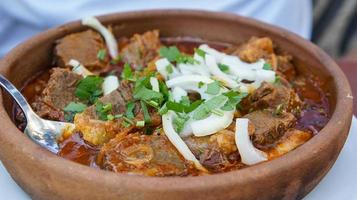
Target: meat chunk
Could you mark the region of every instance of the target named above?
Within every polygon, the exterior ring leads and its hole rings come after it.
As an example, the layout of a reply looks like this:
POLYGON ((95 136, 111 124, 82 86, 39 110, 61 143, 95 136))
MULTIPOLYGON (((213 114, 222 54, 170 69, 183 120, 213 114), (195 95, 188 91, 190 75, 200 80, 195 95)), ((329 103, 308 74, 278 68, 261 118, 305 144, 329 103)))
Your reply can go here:
POLYGON ((271 39, 267 37, 260 38, 254 37, 252 37, 248 42, 239 47, 234 51, 233 50, 232 55, 235 55, 240 57, 243 61, 251 63, 252 62, 256 62, 258 59, 263 58, 270 58, 270 54, 274 53, 273 43, 271 39))
POLYGON ((121 49, 121 54, 123 58, 123 61, 130 64, 134 69, 138 69, 142 67, 146 67, 146 65, 158 55, 158 51, 160 47, 159 33, 158 30, 153 30, 155 31, 150 31, 146 32, 142 35, 136 34, 131 38, 129 43, 121 49))
POLYGON ((240 160, 239 154, 236 147, 234 137, 234 132, 227 130, 223 130, 211 136, 199 137, 193 137, 195 136, 184 138, 185 142, 193 153, 199 160, 202 165, 206 168, 213 172, 220 172, 230 170, 234 166, 239 167, 243 167, 238 164, 240 160))
POLYGON ((254 126, 255 130, 252 136, 253 143, 260 147, 264 148, 264 146, 268 146, 275 143, 280 137, 284 135, 285 131, 295 125, 296 119, 292 114, 287 112, 283 112, 279 114, 274 114, 272 110, 259 110, 250 113, 242 117, 249 119, 254 126))
POLYGON ((88 30, 82 32, 70 34, 59 40, 55 48, 55 54, 57 57, 57 64, 59 67, 63 67, 67 65, 70 60, 73 59, 77 60, 87 68, 90 70, 97 70, 102 69, 106 67, 109 59, 107 52, 105 58, 101 61, 97 56, 98 52, 103 49, 106 49, 105 43, 100 34, 92 30, 88 30))
POLYGON ((312 138, 312 133, 299 130, 295 129, 289 129, 281 139, 277 142, 276 146, 272 148, 267 152, 268 154, 269 160, 274 158, 279 157, 289 152, 308 141, 308 140, 312 138))
POLYGON ((174 147, 163 134, 150 136, 137 133, 131 134, 122 134, 118 135, 108 143, 104 145, 98 157, 98 162, 102 168, 116 172, 124 172, 152 176, 187 175, 190 168, 192 168, 191 164, 186 162, 174 147))
POLYGON ((78 100, 75 95, 76 85, 78 81, 83 77, 67 69, 59 68, 53 68, 51 73, 50 78, 46 87, 43 91, 41 95, 32 105, 35 111, 38 115, 42 117, 47 118, 54 120, 63 120, 63 110, 70 102, 78 100))
POLYGON ((279 106, 281 106, 283 111, 284 110, 298 114, 300 110, 302 103, 299 97, 295 91, 290 87, 283 84, 275 84, 263 82, 261 86, 256 90, 254 92, 248 99, 249 102, 246 102, 248 108, 255 110, 268 108, 275 109, 279 106))
POLYGON ((283 74, 285 78, 290 81, 295 77, 296 73, 296 71, 294 65, 293 66, 292 61, 293 57, 290 55, 278 55, 277 58, 277 71, 278 71, 283 74))

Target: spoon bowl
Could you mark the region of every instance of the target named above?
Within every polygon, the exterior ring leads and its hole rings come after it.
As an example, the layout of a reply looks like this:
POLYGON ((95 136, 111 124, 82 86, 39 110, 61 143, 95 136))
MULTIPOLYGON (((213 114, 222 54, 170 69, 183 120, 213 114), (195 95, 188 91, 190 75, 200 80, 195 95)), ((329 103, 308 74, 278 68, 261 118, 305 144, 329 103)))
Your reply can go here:
POLYGON ((15 100, 23 112, 27 122, 24 133, 31 139, 36 143, 45 148, 53 153, 57 154, 59 150, 59 145, 58 147, 57 139, 61 136, 62 132, 65 128, 73 128, 74 124, 70 123, 47 120, 40 118, 32 109, 25 98, 12 83, 8 80, 2 75, 0 73, 0 85, 3 89, 9 93, 11 97, 15 100))

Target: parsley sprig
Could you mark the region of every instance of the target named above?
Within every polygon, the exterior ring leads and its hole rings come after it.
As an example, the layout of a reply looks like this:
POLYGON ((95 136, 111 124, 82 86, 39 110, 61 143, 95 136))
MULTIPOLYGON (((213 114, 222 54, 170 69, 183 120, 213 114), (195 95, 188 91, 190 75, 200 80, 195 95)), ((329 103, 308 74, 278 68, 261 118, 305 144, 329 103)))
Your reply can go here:
POLYGON ((104 81, 102 77, 92 75, 84 78, 78 82, 75 92, 76 98, 77 96, 80 100, 88 102, 90 104, 91 104, 95 103, 98 98, 102 95, 102 88, 101 88, 103 81, 104 81))

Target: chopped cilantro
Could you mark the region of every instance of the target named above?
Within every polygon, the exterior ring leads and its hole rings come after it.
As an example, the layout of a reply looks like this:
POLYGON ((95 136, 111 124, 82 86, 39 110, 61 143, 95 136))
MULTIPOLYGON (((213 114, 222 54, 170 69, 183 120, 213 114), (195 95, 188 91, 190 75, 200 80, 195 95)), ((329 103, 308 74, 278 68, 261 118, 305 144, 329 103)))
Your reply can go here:
POLYGON ((81 103, 74 102, 70 102, 64 109, 65 112, 72 112, 79 113, 84 111, 87 107, 85 104, 81 103))
POLYGON ((198 88, 202 88, 204 84, 204 82, 200 81, 198 84, 198 88))
POLYGON ((198 62, 191 56, 182 54, 178 49, 176 46, 171 46, 169 47, 161 47, 159 51, 160 56, 163 57, 167 58, 170 62, 182 63, 186 63, 193 64, 198 62))
POLYGON ((229 98, 228 97, 223 95, 219 95, 219 96, 214 97, 211 99, 207 100, 200 105, 194 112, 193 117, 194 120, 200 120, 206 118, 210 115, 212 110, 215 109, 219 108, 227 102, 229 98))
POLYGON ((80 100, 85 100, 89 102, 90 103, 94 103, 98 98, 98 97, 102 95, 102 91, 101 87, 104 79, 98 76, 88 76, 78 82, 76 89, 75 94, 80 100))
POLYGON ((270 63, 264 63, 263 68, 265 70, 272 70, 272 67, 270 63))
POLYGON ((281 80, 280 76, 276 76, 274 82, 274 84, 281 84, 281 80))
POLYGON ((75 114, 83 112, 87 107, 86 105, 82 103, 70 102, 64 109, 65 113, 64 117, 67 122, 72 122, 75 114))
POLYGON ((182 96, 181 99, 180 103, 186 106, 190 106, 190 101, 188 97, 189 96, 182 96))
POLYGON ((220 89, 220 83, 218 81, 214 81, 214 82, 207 84, 207 88, 205 92, 208 94, 215 95, 217 95, 219 93, 220 89))
MULTIPOLYGON (((156 100, 160 103, 164 100, 164 96, 162 93, 154 91, 151 89, 148 88, 151 87, 150 80, 151 75, 148 76, 139 78, 136 82, 135 85, 134 91, 134 95, 133 95, 136 100, 143 100, 145 101, 156 100)), ((163 89, 164 90, 165 90, 162 85, 162 84, 159 83, 160 90, 162 87, 163 89), (161 84, 161 88, 160 86, 161 84)))
POLYGON ((190 118, 187 114, 183 113, 176 113, 176 117, 173 120, 173 125, 177 133, 180 133, 183 129, 185 124, 188 120, 190 118))
POLYGON ((118 56, 110 61, 110 63, 114 65, 120 63, 118 62, 122 59, 120 55, 118 55, 118 56))
POLYGON ((218 66, 222 72, 227 73, 229 72, 229 66, 221 63, 219 63, 218 66))
POLYGON ((205 58, 206 52, 201 49, 197 48, 196 47, 195 51, 198 55, 204 58, 205 58))
POLYGON ((133 102, 128 102, 126 105, 126 114, 125 114, 127 118, 132 119, 135 117, 133 111, 135 107, 135 103, 133 102))
POLYGON ((147 107, 144 101, 140 101, 141 105, 144 118, 145 123, 147 124, 151 124, 151 118, 147 107))
POLYGON ((145 125, 145 121, 137 121, 136 124, 137 127, 144 127, 145 125))
POLYGON ((166 102, 158 111, 159 114, 162 115, 166 114, 168 111, 168 107, 167 109, 166 102))
POLYGON ((115 116, 111 114, 108 114, 107 116, 107 120, 110 121, 114 120, 115 118, 115 116))
POLYGON ((103 61, 105 59, 106 55, 106 50, 104 49, 100 49, 97 54, 97 58, 101 61, 103 61))
POLYGON ((234 109, 238 106, 242 99, 246 97, 249 94, 247 93, 241 93, 234 91, 229 91, 223 94, 223 95, 227 97, 228 97, 228 101, 226 103, 223 107, 221 107, 222 110, 229 111, 234 109))
POLYGON ((109 120, 108 118, 108 114, 111 119, 110 113, 112 109, 112 104, 110 103, 103 103, 99 101, 98 100, 95 104, 96 109, 96 113, 97 113, 99 119, 105 121, 109 120))
POLYGON ((165 68, 168 73, 171 74, 173 73, 173 66, 170 64, 165 67, 167 68, 165 68))
POLYGON ((121 77, 123 80, 136 81, 135 75, 130 66, 128 63, 125 63, 123 69, 122 74, 121 72, 121 77))

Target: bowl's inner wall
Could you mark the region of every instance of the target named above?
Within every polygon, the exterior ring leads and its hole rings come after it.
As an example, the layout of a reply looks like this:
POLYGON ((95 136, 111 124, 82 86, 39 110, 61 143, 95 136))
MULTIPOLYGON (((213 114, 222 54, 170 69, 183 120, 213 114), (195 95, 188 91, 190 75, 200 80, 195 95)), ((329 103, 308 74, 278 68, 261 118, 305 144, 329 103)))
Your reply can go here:
MULTIPOLYGON (((112 26, 116 38, 124 36, 129 37, 136 33, 142 33, 148 30, 159 29, 161 37, 171 37, 186 36, 200 38, 208 41, 238 44, 248 40, 251 36, 264 37, 270 37, 278 47, 294 56, 294 63, 298 68, 299 73, 305 74, 314 73, 324 80, 328 80, 323 90, 332 94, 329 96, 330 104, 330 115, 334 112, 336 101, 336 89, 333 77, 329 76, 327 70, 319 60, 315 58, 313 54, 318 57, 317 52, 305 46, 291 42, 291 36, 285 34, 280 32, 273 33, 269 33, 261 29, 245 24, 237 26, 235 21, 217 19, 203 20, 198 17, 194 17, 170 15, 164 18, 157 16, 151 17, 146 20, 139 18, 132 17, 122 21, 118 20, 114 23, 106 24, 107 18, 103 20, 104 24, 112 26), (175 19, 175 23, 171 22, 175 19)), ((85 27, 80 27, 78 22, 56 28, 57 31, 51 31, 39 41, 35 41, 31 49, 25 49, 17 54, 18 59, 13 63, 10 71, 5 72, 10 80, 19 88, 31 77, 37 73, 51 66, 53 49, 56 40, 73 31, 76 32, 86 29, 85 27)), ((12 102, 7 94, 4 100, 5 107, 9 115, 12 116, 12 102)), ((266 25, 260 25, 265 29, 266 25)))

